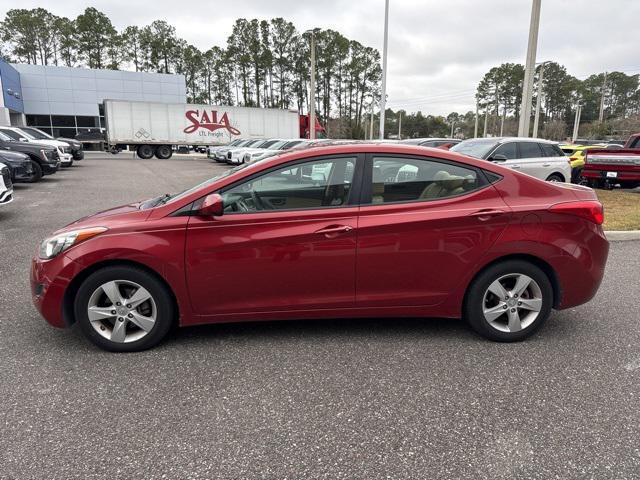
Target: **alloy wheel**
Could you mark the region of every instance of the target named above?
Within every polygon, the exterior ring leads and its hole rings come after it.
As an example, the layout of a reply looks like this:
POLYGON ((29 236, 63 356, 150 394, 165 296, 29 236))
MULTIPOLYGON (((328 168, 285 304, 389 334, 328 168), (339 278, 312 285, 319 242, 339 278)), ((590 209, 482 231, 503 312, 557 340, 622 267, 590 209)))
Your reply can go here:
POLYGON ((542 308, 543 301, 541 288, 535 280, 524 274, 513 273, 501 277, 491 283, 485 292, 482 303, 484 318, 491 327, 499 331, 514 333, 526 329, 536 320, 542 308))
POLYGON ((113 280, 100 285, 91 295, 87 307, 88 318, 92 327, 104 338, 115 343, 127 343, 134 342, 143 338, 153 329, 158 314, 156 303, 149 291, 137 283, 126 280, 113 280))

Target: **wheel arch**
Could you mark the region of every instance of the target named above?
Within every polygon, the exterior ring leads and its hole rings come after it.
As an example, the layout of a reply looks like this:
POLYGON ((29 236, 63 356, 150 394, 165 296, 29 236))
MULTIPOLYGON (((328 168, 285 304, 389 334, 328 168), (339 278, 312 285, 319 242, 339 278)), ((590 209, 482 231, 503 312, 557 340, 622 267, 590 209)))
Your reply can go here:
POLYGON ((83 270, 75 276, 66 289, 63 297, 62 308, 63 319, 66 325, 70 326, 76 321, 74 309, 74 301, 79 288, 86 278, 95 272, 106 267, 121 266, 126 266, 138 268, 153 276, 164 285, 170 293, 171 299, 177 314, 175 318, 176 326, 180 323, 180 305, 173 289, 169 283, 154 269, 142 263, 130 260, 116 259, 111 259, 94 263, 83 270))
POLYGON ((542 270, 549 279, 553 290, 553 308, 558 308, 561 302, 562 294, 561 285, 557 273, 551 265, 537 256, 526 254, 508 254, 496 258, 485 264, 480 268, 476 272, 473 276, 467 283, 465 290, 463 301, 463 309, 466 302, 470 287, 479 275, 492 266, 505 261, 514 260, 518 260, 528 262, 536 266, 542 270))

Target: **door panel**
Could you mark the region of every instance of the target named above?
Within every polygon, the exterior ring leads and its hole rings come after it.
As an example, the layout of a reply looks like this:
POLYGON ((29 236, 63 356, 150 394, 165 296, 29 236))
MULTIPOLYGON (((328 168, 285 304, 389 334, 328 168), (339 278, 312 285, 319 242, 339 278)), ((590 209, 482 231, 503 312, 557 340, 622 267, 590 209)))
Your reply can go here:
POLYGON ((187 233, 185 266, 192 304, 197 315, 207 315, 304 309, 340 308, 353 306, 355 293, 355 263, 357 207, 346 207, 292 212, 268 212, 224 215, 216 219, 190 218, 187 233), (336 231, 321 232, 322 228, 351 227, 336 231))
POLYGON ((508 223, 510 216, 509 208, 491 185, 462 196, 440 200, 398 204, 362 206, 358 224, 358 246, 356 290, 356 303, 357 307, 434 305, 442 302, 458 283, 463 274, 475 265, 479 258, 497 239, 508 223))

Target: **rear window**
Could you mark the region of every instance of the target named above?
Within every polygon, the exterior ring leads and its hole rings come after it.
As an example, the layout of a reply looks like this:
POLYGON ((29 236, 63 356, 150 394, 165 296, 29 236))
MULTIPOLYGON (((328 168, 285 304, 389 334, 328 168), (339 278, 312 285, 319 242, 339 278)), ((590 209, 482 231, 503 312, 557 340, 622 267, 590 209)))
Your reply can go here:
POLYGON ((539 144, 534 142, 521 142, 519 145, 519 149, 520 153, 519 157, 522 159, 531 158, 538 158, 543 156, 543 154, 539 144))
POLYGON ((552 144, 540 144, 542 150, 545 157, 560 157, 564 156, 564 154, 562 150, 556 145, 552 144))
POLYGON ((570 156, 575 152, 575 149, 565 148, 563 148, 562 151, 565 155, 570 156))
POLYGON ((472 140, 466 140, 452 147, 450 150, 459 153, 480 159, 485 158, 488 153, 493 150, 496 144, 496 140, 492 139, 477 139, 472 140))

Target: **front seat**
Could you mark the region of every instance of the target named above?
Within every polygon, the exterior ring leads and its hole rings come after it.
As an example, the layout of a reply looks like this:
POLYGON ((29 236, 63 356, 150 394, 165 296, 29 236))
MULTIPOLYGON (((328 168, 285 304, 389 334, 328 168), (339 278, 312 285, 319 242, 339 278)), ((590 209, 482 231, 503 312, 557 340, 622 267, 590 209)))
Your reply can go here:
POLYGON ((419 198, 422 199, 428 199, 439 198, 447 195, 448 190, 445 186, 446 181, 451 177, 449 173, 445 171, 439 171, 435 173, 432 181, 422 192, 419 198))

